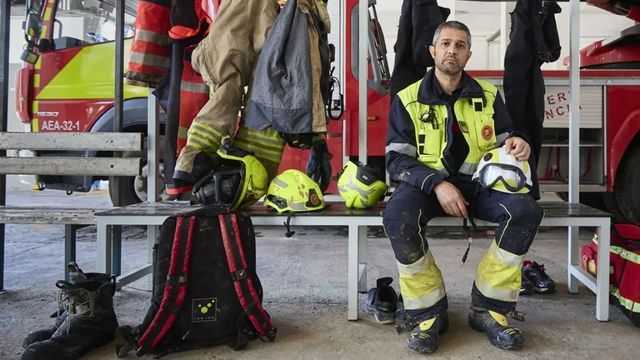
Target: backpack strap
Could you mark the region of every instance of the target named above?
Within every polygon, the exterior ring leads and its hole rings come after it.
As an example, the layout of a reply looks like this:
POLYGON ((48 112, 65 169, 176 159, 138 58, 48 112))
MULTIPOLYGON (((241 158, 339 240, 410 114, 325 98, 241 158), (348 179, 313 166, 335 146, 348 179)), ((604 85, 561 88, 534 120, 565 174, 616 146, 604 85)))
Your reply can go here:
POLYGON ((236 214, 230 213, 223 213, 218 215, 227 262, 237 296, 240 303, 251 324, 262 340, 267 341, 274 341, 276 330, 272 324, 268 315, 262 306, 261 301, 255 288, 255 285, 248 268, 238 225, 236 214))
POLYGON ((170 264, 161 304, 154 318, 137 342, 138 347, 137 356, 141 356, 149 350, 155 348, 164 338, 168 333, 175 321, 178 311, 183 304, 187 290, 189 265, 192 246, 192 241, 195 229, 196 221, 196 216, 191 215, 189 218, 188 228, 184 226, 185 217, 181 216, 177 217, 176 228, 172 245, 170 264))

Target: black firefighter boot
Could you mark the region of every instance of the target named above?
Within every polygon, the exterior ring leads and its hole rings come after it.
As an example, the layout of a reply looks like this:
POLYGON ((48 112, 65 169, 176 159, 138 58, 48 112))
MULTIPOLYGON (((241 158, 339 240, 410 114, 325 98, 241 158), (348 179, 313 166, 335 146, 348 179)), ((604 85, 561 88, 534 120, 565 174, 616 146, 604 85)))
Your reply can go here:
POLYGON ((491 343, 495 346, 502 349, 517 349, 521 347, 524 341, 524 336, 521 329, 508 325, 507 316, 520 321, 524 321, 524 315, 514 310, 506 314, 502 314, 479 307, 471 307, 469 314, 469 323, 474 330, 481 332, 485 332, 491 343))
POLYGON ((447 331, 449 326, 448 316, 446 312, 444 312, 419 323, 415 327, 411 332, 407 341, 408 348, 419 353, 427 354, 432 353, 437 350, 439 341, 439 335, 441 335, 447 331))
POLYGON ((118 325, 113 306, 113 296, 115 292, 115 277, 107 274, 95 273, 83 273, 75 263, 69 263, 71 282, 57 281, 56 285, 60 290, 58 299, 60 316, 52 328, 32 333, 24 340, 27 346, 21 360, 57 359, 64 360, 72 360, 77 359, 88 351, 109 343, 113 340, 118 325), (49 339, 44 336, 53 329, 55 329, 49 339))

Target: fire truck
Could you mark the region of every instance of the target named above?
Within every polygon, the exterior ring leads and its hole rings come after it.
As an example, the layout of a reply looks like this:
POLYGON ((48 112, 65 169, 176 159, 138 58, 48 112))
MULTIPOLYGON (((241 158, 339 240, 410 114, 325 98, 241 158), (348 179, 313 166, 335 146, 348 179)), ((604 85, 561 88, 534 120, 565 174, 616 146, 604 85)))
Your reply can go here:
MULTIPOLYGON (((640 87, 628 79, 640 78, 640 24, 623 31, 619 36, 591 44, 580 51, 581 76, 580 187, 582 202, 614 213, 619 220, 640 224, 640 91, 640 87)), ((17 100, 20 119, 31 124, 32 131, 108 131, 113 117, 113 43, 100 32, 87 30, 83 40, 62 34, 56 18, 73 10, 57 11, 59 0, 32 0, 28 5, 25 65, 18 75, 17 100), (39 35, 29 34, 30 24, 38 24, 39 35), (30 64, 29 55, 38 58, 30 64)), ((543 148, 537 169, 542 191, 556 193, 566 199, 568 175, 568 126, 569 88, 568 71, 544 71, 546 90, 543 148)), ((341 169, 346 159, 358 159, 358 58, 357 54, 358 30, 358 0, 343 0, 344 30, 339 54, 343 57, 344 112, 329 121, 327 138, 332 157, 333 174, 341 169)), ((375 8, 375 1, 369 1, 369 50, 367 104, 367 163, 379 169, 380 174, 384 174, 385 139, 390 98, 388 90, 390 74, 386 59, 386 46, 375 8)), ((126 87, 124 131, 146 131, 146 88, 126 87)), ((591 4, 613 13, 640 21, 640 8, 635 1, 588 0, 591 4)), ((86 192, 94 178, 74 179, 38 177, 47 188, 86 192)), ((308 156, 308 150, 287 149, 280 168, 305 168, 308 156)), ((474 71, 471 75, 488 80, 501 87, 502 71, 474 71)), ((90 10, 105 24, 108 19, 108 1, 96 1, 98 8, 90 10)), ((143 178, 131 179, 130 202, 141 198, 143 178)), ((127 1, 127 13, 131 21, 135 15, 135 1, 127 1)), ((339 96, 335 98, 336 108, 340 108, 339 96)), ((328 191, 336 191, 334 182, 328 191)))
MULTIPOLYGON (((16 109, 18 117, 23 123, 29 124, 32 132, 106 132, 113 131, 114 116, 115 20, 113 16, 114 2, 94 0, 76 1, 48 0, 27 0, 26 5, 26 15, 24 23, 26 45, 21 57, 23 65, 16 75, 16 109)), ((123 109, 122 132, 146 132, 147 122, 147 102, 148 88, 125 85, 123 91, 123 109)), ((37 176, 34 188, 39 190, 48 189, 64 190, 68 193, 89 191, 96 180, 107 180, 89 176, 37 176)), ((146 198, 146 185, 145 176, 127 178, 123 204, 138 202, 146 198)), ((135 1, 125 1, 125 34, 132 34, 136 8, 135 1)), ((39 151, 34 156, 64 156, 65 151, 39 151)), ((125 60, 131 45, 130 36, 125 42, 125 60)), ((88 152, 83 156, 112 156, 108 154, 88 152)), ((161 118, 161 134, 163 131, 163 119, 161 118)))

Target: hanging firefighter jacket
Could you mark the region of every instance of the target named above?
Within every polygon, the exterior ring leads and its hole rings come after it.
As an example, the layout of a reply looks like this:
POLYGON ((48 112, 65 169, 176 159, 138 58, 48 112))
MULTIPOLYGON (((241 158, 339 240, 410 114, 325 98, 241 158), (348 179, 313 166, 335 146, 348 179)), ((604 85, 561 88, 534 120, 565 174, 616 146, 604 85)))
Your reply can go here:
POLYGON ((141 86, 156 87, 164 80, 168 73, 171 55, 170 39, 168 35, 170 27, 170 0, 140 0, 137 4, 137 13, 135 25, 135 33, 128 66, 128 70, 125 75, 126 81, 130 84, 141 86))
POLYGON ((324 104, 328 91, 329 65, 329 52, 326 36, 330 31, 330 20, 325 1, 319 0, 289 0, 276 20, 273 28, 266 41, 258 62, 249 100, 246 107, 245 125, 249 128, 261 130, 270 126, 280 133, 287 134, 322 133, 327 131, 327 123, 324 104))
POLYGON ((212 17, 211 11, 215 11, 219 5, 220 0, 140 0, 137 5, 137 13, 135 27, 135 35, 132 45, 128 68, 125 77, 128 83, 140 86, 157 87, 168 77, 172 53, 171 40, 176 41, 198 38, 197 43, 206 32, 212 17), (209 12, 205 11, 204 6, 209 9, 209 12))
POLYGON ((397 92, 423 78, 428 67, 433 66, 434 62, 427 48, 431 44, 436 28, 447 19, 450 13, 449 9, 438 6, 437 0, 404 0, 402 5, 396 44, 394 45, 395 61, 390 83, 391 101, 397 92))
POLYGON ((140 85, 158 88, 157 95, 168 98, 168 104, 166 109, 165 142, 161 148, 164 161, 164 177, 168 187, 172 186, 172 176, 175 166, 177 155, 186 142, 186 132, 195 116, 208 98, 208 89, 201 77, 192 70, 190 62, 191 52, 195 46, 205 36, 214 13, 205 13, 204 6, 216 10, 220 0, 171 0, 170 13, 164 11, 158 18, 158 6, 154 4, 146 4, 142 1, 138 3, 138 13, 136 25, 136 37, 133 43, 129 69, 137 69, 136 72, 129 71, 126 76, 129 81, 140 85), (170 64, 166 69, 146 65, 158 60, 157 52, 159 48, 148 43, 153 37, 145 36, 149 31, 144 28, 145 23, 159 31, 163 31, 162 38, 167 40, 170 64), (140 58, 142 65, 134 63, 140 58), (134 55, 137 50, 141 52, 134 55))
MULTIPOLYGON (((529 161, 532 169, 536 170, 541 150, 544 111, 544 81, 540 67, 545 62, 552 62, 559 58, 561 49, 559 41, 555 18, 555 14, 562 10, 554 0, 518 0, 515 9, 512 14, 510 41, 505 54, 504 90, 506 106, 513 123, 514 130, 523 133, 529 139, 532 151, 529 161)), ((540 198, 536 171, 532 171, 533 187, 530 192, 536 199, 540 198)))

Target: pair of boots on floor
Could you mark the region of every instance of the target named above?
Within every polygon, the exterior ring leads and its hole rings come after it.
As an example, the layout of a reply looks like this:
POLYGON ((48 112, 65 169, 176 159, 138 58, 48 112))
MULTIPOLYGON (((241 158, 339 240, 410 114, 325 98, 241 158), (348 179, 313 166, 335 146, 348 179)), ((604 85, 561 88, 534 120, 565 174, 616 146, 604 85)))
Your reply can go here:
MULTIPOLYGON (((391 285, 393 278, 385 277, 377 280, 377 286, 369 290, 365 299, 365 311, 371 315, 380 323, 391 323, 395 322, 398 333, 406 331, 410 332, 407 342, 409 349, 422 353, 433 353, 438 348, 439 336, 445 333, 449 327, 448 314, 446 308, 446 296, 433 307, 441 310, 429 315, 418 317, 419 322, 404 309, 402 297, 398 298, 397 293, 391 285)), ((508 317, 521 321, 525 321, 522 313, 515 311, 503 314, 472 305, 468 317, 469 324, 474 330, 485 333, 493 345, 503 349, 517 349, 521 347, 524 341, 524 336, 521 330, 508 324, 508 317)))
MULTIPOLYGON (((492 344, 497 347, 503 349, 517 349, 521 347, 524 341, 524 336, 522 332, 519 328, 509 325, 507 317, 511 317, 518 320, 523 320, 523 315, 518 312, 511 312, 508 314, 503 314, 482 308, 478 307, 471 307, 468 317, 468 321, 470 325, 474 330, 485 333, 492 344)), ((445 333, 449 327, 448 314, 444 312, 435 315, 415 325, 411 331, 407 342, 409 349, 413 350, 420 353, 432 353, 438 348, 439 336, 445 333)))
POLYGON ((107 344, 113 341, 118 324, 113 305, 113 297, 115 293, 115 276, 101 273, 84 273, 75 262, 71 262, 68 266, 70 281, 58 280, 55 285, 59 288, 58 303, 58 311, 51 316, 56 318, 53 327, 32 332, 22 341, 24 350, 21 360, 43 360, 47 359, 68 360, 78 359, 84 354, 91 350, 107 344))

